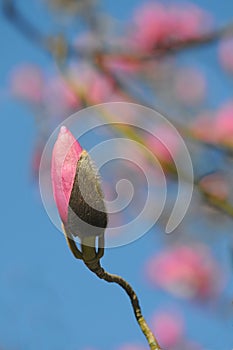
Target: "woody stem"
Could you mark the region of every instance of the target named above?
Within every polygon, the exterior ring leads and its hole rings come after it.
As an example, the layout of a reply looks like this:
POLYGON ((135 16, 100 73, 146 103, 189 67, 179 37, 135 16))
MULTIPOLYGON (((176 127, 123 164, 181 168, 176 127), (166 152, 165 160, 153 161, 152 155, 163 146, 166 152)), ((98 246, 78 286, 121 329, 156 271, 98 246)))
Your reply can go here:
POLYGON ((110 283, 116 283, 126 292, 130 299, 136 319, 142 331, 146 338, 150 348, 150 350, 161 350, 157 340, 156 339, 144 318, 142 314, 141 309, 138 298, 135 292, 129 283, 121 277, 117 275, 111 274, 107 272, 101 267, 99 259, 94 245, 96 240, 95 237, 86 237, 81 240, 81 251, 80 253, 74 241, 71 243, 72 239, 68 237, 64 225, 63 227, 64 233, 69 247, 75 257, 83 260, 86 266, 98 277, 110 283))
POLYGON ((106 282, 118 284, 121 288, 123 288, 130 298, 136 319, 142 331, 146 338, 148 343, 151 350, 161 350, 161 349, 156 339, 145 320, 142 314, 138 298, 135 292, 128 282, 121 277, 117 275, 111 274, 105 271, 101 266, 99 260, 94 260, 90 261, 84 261, 87 267, 93 272, 101 279, 105 280, 106 282))

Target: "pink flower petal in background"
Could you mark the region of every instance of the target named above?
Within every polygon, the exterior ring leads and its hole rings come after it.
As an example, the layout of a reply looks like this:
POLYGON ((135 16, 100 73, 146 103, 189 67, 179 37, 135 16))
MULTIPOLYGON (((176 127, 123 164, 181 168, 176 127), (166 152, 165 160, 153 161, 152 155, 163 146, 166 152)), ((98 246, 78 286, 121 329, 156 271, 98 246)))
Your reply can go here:
POLYGON ((11 74, 9 83, 12 94, 16 97, 20 99, 26 100, 27 102, 39 104, 42 100, 43 91, 44 87, 44 81, 42 73, 40 69, 36 66, 29 64, 24 64, 26 65, 19 66, 14 69, 11 74))
POLYGON ((150 50, 161 41, 167 38, 170 32, 169 20, 169 16, 164 5, 159 3, 148 2, 144 4, 139 8, 137 10, 135 14, 135 23, 136 27, 135 42, 141 49, 145 49, 150 50))
POLYGON ((186 40, 191 38, 195 38, 199 36, 208 29, 210 29, 212 23, 212 19, 210 15, 202 9, 195 5, 190 3, 182 6, 176 4, 171 6, 169 10, 170 20, 172 24, 173 22, 172 29, 172 34, 179 39, 186 40))
MULTIPOLYGON (((113 52, 115 49, 115 54, 109 54, 104 57, 104 64, 110 69, 116 71, 121 70, 128 73, 132 73, 136 72, 141 64, 132 58, 128 57, 127 58, 121 57, 120 53, 123 48, 127 48, 131 46, 131 42, 128 37, 117 37, 112 33, 110 33, 108 38, 110 47, 111 47, 113 43, 113 52), (119 53, 116 51, 119 47, 119 53)), ((74 45, 81 53, 83 49, 86 52, 91 52, 101 50, 102 44, 100 40, 99 41, 99 36, 89 32, 85 32, 77 37, 74 41, 74 45)))
POLYGON ((159 125, 156 130, 156 135, 159 135, 160 140, 152 135, 148 135, 145 141, 146 146, 149 148, 158 160, 168 163, 172 161, 179 150, 179 139, 177 135, 170 128, 165 125, 159 125))
POLYGON ((233 145, 233 101, 230 101, 223 105, 217 112, 216 121, 215 119, 214 128, 214 132, 216 140, 216 141, 226 143, 230 145, 233 145))
POLYGON ((86 98, 90 104, 96 104, 104 102, 109 102, 113 93, 113 88, 112 81, 102 74, 100 73, 90 65, 83 63, 84 64, 74 65, 70 68, 70 75, 72 78, 73 83, 79 93, 86 98))
MULTIPOLYGON (((49 79, 44 90, 44 99, 50 114, 63 114, 68 111, 76 109, 80 106, 80 100, 78 96, 68 84, 62 78, 58 76, 59 77, 53 77, 49 79)), ((64 115, 61 116, 64 118, 64 115)))
POLYGON ((146 350, 146 348, 142 346, 135 344, 127 344, 123 345, 116 350, 146 350))
POLYGON ((191 128, 190 126, 191 131, 194 135, 196 137, 201 140, 203 140, 207 142, 216 142, 216 138, 215 133, 210 127, 211 125, 213 126, 215 116, 213 115, 214 113, 210 111, 203 111, 193 122, 191 128))
POLYGON ((171 293, 180 297, 190 298, 205 299, 216 296, 220 291, 223 286, 221 282, 223 282, 223 274, 207 246, 199 244, 190 246, 182 245, 167 249, 150 259, 146 266, 146 272, 148 279, 152 284, 163 288, 171 293))
POLYGON ((200 70, 192 68, 182 68, 178 69, 175 75, 173 89, 173 93, 177 100, 186 105, 194 105, 203 101, 206 95, 207 86, 206 85, 206 80, 200 70))
POLYGON ((172 312, 174 313, 170 313, 163 311, 165 312, 159 312, 161 313, 156 312, 152 320, 151 327, 152 325, 152 330, 156 333, 159 343, 160 344, 162 348, 170 348, 175 346, 179 343, 180 343, 182 339, 184 336, 184 324, 183 320, 179 314, 172 312))
POLYGON ((77 163, 80 158, 82 152, 82 148, 69 130, 64 126, 62 126, 57 140, 54 146, 52 157, 52 162, 51 173, 53 189, 54 197, 56 203, 58 208, 59 213, 64 224, 66 222, 68 213, 68 206, 76 172, 77 163))
POLYGON ((102 75, 98 73, 96 73, 91 79, 91 75, 89 79, 90 92, 89 94, 91 102, 91 103, 95 103, 108 102, 108 97, 109 99, 113 91, 112 88, 112 83, 109 79, 102 75))
POLYGON ((165 44, 174 39, 184 40, 197 37, 210 26, 210 16, 205 11, 194 5, 167 5, 157 2, 147 2, 137 9, 134 19, 135 27, 134 33, 132 39, 135 45, 142 49, 151 50, 160 44, 165 44))
POLYGON ((206 193, 220 200, 226 200, 229 196, 230 190, 228 185, 224 177, 219 174, 210 174, 201 179, 199 183, 200 188, 206 193))
POLYGON ((220 63, 224 69, 228 72, 233 73, 233 39, 231 38, 227 39, 226 39, 220 43, 219 48, 219 59, 220 63))
POLYGON ((133 60, 117 57, 116 58, 112 57, 107 57, 105 61, 107 67, 114 72, 124 72, 129 74, 133 73, 137 73, 141 66, 141 63, 133 60))

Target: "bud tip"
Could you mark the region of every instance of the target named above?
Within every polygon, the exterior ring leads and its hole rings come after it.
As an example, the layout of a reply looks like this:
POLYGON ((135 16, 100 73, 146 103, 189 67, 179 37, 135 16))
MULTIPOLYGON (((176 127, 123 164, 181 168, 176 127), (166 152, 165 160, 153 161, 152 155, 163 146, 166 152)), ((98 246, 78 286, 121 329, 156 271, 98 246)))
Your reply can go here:
POLYGON ((64 134, 68 131, 67 130, 66 126, 61 126, 60 131, 60 133, 64 134))

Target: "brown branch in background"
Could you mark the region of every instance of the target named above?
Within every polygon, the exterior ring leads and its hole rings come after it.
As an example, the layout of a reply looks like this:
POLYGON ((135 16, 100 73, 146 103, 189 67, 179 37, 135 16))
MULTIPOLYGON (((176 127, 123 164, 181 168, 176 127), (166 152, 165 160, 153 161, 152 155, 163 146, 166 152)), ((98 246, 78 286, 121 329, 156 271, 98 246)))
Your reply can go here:
POLYGON ((198 189, 200 193, 203 197, 204 201, 211 206, 223 214, 227 216, 232 219, 233 217, 233 205, 226 200, 227 199, 222 199, 210 193, 203 189, 200 183, 201 182, 198 182, 195 184, 198 189))
MULTIPOLYGON (((154 106, 150 106, 148 101, 145 101, 141 95, 137 96, 124 82, 105 65, 105 58, 116 57, 138 62, 154 59, 170 54, 178 53, 183 50, 214 43, 224 37, 228 37, 233 36, 233 23, 229 23, 224 27, 202 35, 198 37, 185 40, 175 40, 161 44, 154 48, 153 52, 149 54, 133 53, 135 52, 127 53, 121 49, 114 51, 112 48, 110 52, 104 48, 103 51, 93 52, 75 48, 71 46, 61 37, 51 37, 41 33, 26 17, 21 14, 15 5, 14 0, 3 0, 3 12, 7 19, 28 39, 46 52, 51 53, 58 61, 66 56, 76 56, 82 59, 87 59, 93 62, 98 69, 113 82, 116 90, 121 91, 123 95, 128 97, 133 101, 154 108, 154 106)), ((233 207, 230 203, 217 200, 208 195, 203 193, 197 181, 195 184, 196 188, 203 194, 205 199, 216 208, 233 218, 233 207)), ((208 143, 206 145, 220 150, 228 156, 232 157, 233 150, 225 146, 220 146, 208 143)), ((175 125, 182 135, 186 136, 195 141, 205 143, 204 141, 196 139, 189 131, 178 125, 175 125)), ((85 99, 82 95, 82 100, 85 101, 85 99)), ((90 105, 87 100, 86 105, 90 105)), ((124 130, 119 131, 124 134, 124 130)), ((130 133, 132 138, 133 132, 130 133)))
POLYGON ((162 45, 161 48, 155 48, 154 53, 156 55, 162 55, 168 53, 174 53, 180 50, 193 48, 207 44, 211 44, 216 42, 224 37, 228 37, 233 36, 233 23, 229 23, 223 27, 202 35, 195 38, 191 38, 184 41, 180 40, 174 40, 173 43, 170 43, 162 45))
POLYGON ((48 50, 47 43, 47 39, 46 35, 42 34, 39 29, 36 28, 25 16, 21 14, 15 5, 14 1, 12 0, 3 0, 2 9, 5 16, 20 32, 23 35, 29 40, 44 50, 48 50))
POLYGON ((223 38, 232 37, 233 35, 233 22, 230 22, 221 28, 208 32, 196 37, 190 38, 185 40, 175 39, 165 41, 160 43, 155 46, 151 53, 146 54, 140 53, 136 53, 132 52, 127 53, 123 51, 119 53, 115 52, 111 52, 107 53, 106 57, 121 58, 132 62, 138 62, 151 60, 165 56, 165 55, 177 53, 185 49, 190 49, 194 48, 208 44, 212 44, 223 38))
POLYGON ((2 9, 5 16, 12 25, 26 38, 35 45, 47 53, 51 54, 58 58, 64 58, 68 54, 72 53, 72 48, 68 46, 64 38, 60 35, 55 36, 51 36, 44 34, 27 18, 19 11, 15 4, 13 0, 3 0, 2 9))
MULTIPOLYGON (((197 178, 199 179, 194 179, 194 186, 202 196, 203 198, 208 204, 232 219, 233 217, 233 204, 229 203, 227 200, 223 200, 215 197, 209 193, 203 191, 203 189, 200 184, 201 179, 197 178)), ((180 125, 173 122, 174 125, 180 134, 191 139, 192 141, 197 142, 201 142, 203 146, 210 147, 223 152, 223 154, 229 157, 233 157, 233 150, 225 146, 220 145, 220 146, 203 141, 195 137, 189 130, 184 128, 180 125)), ((124 127, 116 124, 114 127, 114 130, 123 136, 138 142, 140 144, 146 146, 143 137, 131 128, 124 127)), ((59 67, 61 68, 60 72, 63 78, 67 83, 75 94, 80 98, 80 96, 85 106, 90 106, 93 104, 90 100, 88 96, 84 96, 77 86, 75 86, 64 68, 65 67, 59 67)), ((165 162, 164 161, 162 165, 172 179, 177 177, 177 172, 176 167, 172 164, 165 162)), ((111 123, 112 119, 110 115, 103 109, 100 117, 106 121, 111 123)), ((146 158, 152 165, 154 161, 154 157, 152 157, 146 153, 145 154, 146 158)), ((184 182, 190 182, 185 176, 183 179, 184 182)), ((119 86, 120 81, 116 81, 116 87, 119 86)), ((125 90, 125 94, 129 93, 125 90)), ((121 88, 125 88, 122 85, 121 88)), ((146 106, 147 104, 144 102, 146 106)))
MULTIPOLYGON (((126 52, 123 48, 118 48, 109 50, 104 48, 101 50, 101 54, 109 58, 113 57, 139 62, 154 59, 169 54, 176 53, 185 49, 193 48, 207 44, 211 44, 225 37, 233 36, 233 23, 229 23, 222 28, 214 30, 197 37, 184 40, 175 39, 161 43, 155 47, 152 53, 147 54, 134 52, 126 52)), ((2 6, 3 12, 7 19, 27 38, 42 49, 51 52, 51 41, 53 37, 49 35, 42 34, 40 30, 33 25, 25 16, 20 13, 13 0, 3 0, 3 4, 2 6)), ((96 49, 92 52, 83 48, 78 49, 66 43, 68 55, 74 55, 83 58, 89 58, 96 54, 96 49)))

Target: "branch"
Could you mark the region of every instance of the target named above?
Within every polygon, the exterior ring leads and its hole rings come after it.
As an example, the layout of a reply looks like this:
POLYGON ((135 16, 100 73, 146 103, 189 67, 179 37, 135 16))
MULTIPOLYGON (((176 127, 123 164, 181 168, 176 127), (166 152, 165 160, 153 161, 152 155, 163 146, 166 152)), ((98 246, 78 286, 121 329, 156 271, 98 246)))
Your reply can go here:
POLYGON ((21 33, 23 35, 29 40, 44 50, 48 50, 47 43, 48 41, 46 36, 41 33, 30 21, 20 13, 15 5, 13 0, 3 0, 2 8, 3 12, 3 13, 6 17, 21 33))
POLYGON ((221 28, 208 32, 199 36, 183 40, 181 39, 171 39, 160 43, 155 46, 151 53, 146 54, 142 53, 132 52, 115 52, 113 51, 105 54, 108 57, 119 58, 124 59, 128 61, 139 62, 151 60, 165 56, 165 55, 177 53, 185 49, 190 49, 194 48, 208 44, 212 44, 223 38, 229 37, 233 37, 233 22, 230 22, 221 28))
MULTIPOLYGON (((14 3, 14 0, 3 0, 3 12, 8 20, 26 37, 32 42, 47 52, 55 54, 59 58, 58 56, 64 56, 65 53, 94 61, 99 70, 114 82, 115 88, 120 90, 131 99, 141 104, 154 108, 153 106, 149 106, 147 101, 146 101, 140 96, 135 97, 132 91, 128 89, 118 76, 108 69, 104 63, 104 58, 111 56, 128 59, 129 60, 145 61, 160 57, 170 53, 175 53, 185 49, 192 48, 206 44, 210 44, 215 42, 223 37, 233 36, 233 23, 229 23, 224 27, 203 35, 199 37, 181 41, 182 40, 175 40, 172 42, 163 43, 155 48, 152 54, 128 53, 119 50, 114 52, 113 48, 111 51, 105 50, 102 52, 94 52, 82 50, 78 50, 70 45, 66 44, 62 38, 56 37, 52 38, 43 34, 26 18, 20 13, 14 3)), ((204 195, 208 202, 229 216, 233 218, 233 205, 214 200, 211 196, 204 195)), ((208 144, 208 146, 220 149, 228 156, 232 156, 233 152, 230 148, 223 146, 220 147, 213 144, 208 144)), ((189 132, 183 132, 185 130, 177 125, 178 130, 182 132, 188 137, 189 132)), ((90 105, 89 101, 87 101, 87 105, 90 105)), ((196 182, 196 187, 200 190, 196 182)), ((135 133, 134 137, 138 139, 135 133)), ((124 131, 119 131, 124 134, 124 131)), ((84 101, 86 99, 82 96, 84 101)), ((131 134, 131 139, 132 137, 133 131, 131 134)), ((191 138, 196 139, 190 135, 191 138)), ((195 140, 200 142, 202 140, 195 140)))
MULTIPOLYGON (((121 277, 117 275, 111 274, 107 272, 101 267, 100 262, 100 258, 103 254, 100 257, 99 250, 96 254, 95 244, 96 238, 94 237, 90 237, 82 239, 81 244, 81 253, 76 245, 74 240, 68 236, 63 225, 63 230, 66 240, 71 251, 75 258, 82 259, 89 270, 96 274, 97 277, 104 280, 109 283, 116 283, 126 292, 130 299, 133 309, 135 317, 142 331, 146 338, 150 348, 150 350, 161 350, 161 349, 156 339, 145 320, 142 314, 138 298, 135 292, 128 282, 121 277)), ((102 250, 105 249, 103 245, 102 250)), ((103 244, 103 240, 101 243, 103 244)))
POLYGON ((233 36, 233 23, 229 23, 223 27, 212 31, 212 32, 207 33, 195 38, 191 38, 186 40, 176 40, 171 43, 166 44, 166 43, 160 47, 156 48, 154 54, 160 55, 164 55, 166 53, 172 53, 186 49, 194 48, 198 46, 201 46, 207 44, 211 44, 216 42, 224 37, 229 37, 233 36))
POLYGON ((100 263, 97 265, 92 263, 92 264, 85 263, 86 265, 91 271, 95 273, 97 277, 106 281, 106 282, 119 284, 118 285, 122 288, 123 288, 129 297, 132 305, 135 317, 142 331, 146 338, 148 343, 151 350, 161 350, 161 349, 156 339, 145 320, 142 314, 138 298, 135 292, 128 282, 126 281, 121 277, 117 275, 111 274, 105 271, 100 265, 100 263))
MULTIPOLYGON (((158 44, 151 53, 129 52, 119 47, 111 50, 103 48, 101 54, 109 58, 120 58, 128 61, 141 62, 161 57, 166 55, 175 53, 183 50, 214 43, 224 37, 228 37, 233 36, 233 23, 229 23, 223 27, 202 35, 184 40, 178 39, 168 40, 158 44)), ((25 16, 21 14, 15 5, 14 0, 3 0, 3 12, 8 20, 28 39, 42 49, 51 52, 51 39, 52 41, 52 46, 55 46, 51 36, 42 34, 40 30, 33 25, 25 16)), ((96 55, 96 50, 91 51, 90 49, 75 47, 66 43, 67 53, 71 56, 75 56, 81 58, 90 58, 96 55)))
MULTIPOLYGON (((214 207, 232 219, 233 219, 233 204, 232 204, 225 200, 221 200, 215 197, 208 193, 204 192, 200 184, 200 178, 194 180, 194 184, 195 188, 199 191, 208 204, 214 207)), ((223 152, 223 154, 229 157, 233 157, 233 149, 230 148, 223 145, 217 145, 203 141, 198 138, 189 130, 183 127, 179 124, 173 122, 173 124, 181 135, 190 139, 195 142, 201 142, 203 146, 209 147, 217 150, 223 152)), ((134 140, 146 147, 145 142, 142 136, 133 130, 133 128, 124 127, 123 125, 111 124, 114 130, 125 137, 134 140)), ((60 72, 62 76, 66 82, 77 96, 82 98, 83 103, 87 106, 93 105, 93 103, 88 96, 84 96, 77 86, 74 85, 64 69, 61 69, 60 72)), ((177 172, 176 168, 172 163, 159 160, 162 166, 172 178, 177 176, 177 172)), ((100 117, 105 121, 111 123, 113 119, 111 114, 102 108, 100 117)), ((142 150, 147 160, 152 164, 154 164, 154 157, 150 153, 146 152, 146 148, 143 147, 142 150)), ((183 181, 187 182, 189 181, 183 173, 183 181)), ((120 84, 122 83, 116 80, 116 88, 120 84)), ((140 103, 149 106, 144 102, 140 101, 140 103)), ((128 91, 124 90, 127 95, 128 91)), ((121 84, 121 88, 124 88, 121 84)), ((151 107, 152 109, 155 107, 151 107)))
POLYGON ((22 35, 39 48, 47 53, 52 54, 58 58, 58 60, 63 59, 67 54, 72 53, 72 48, 68 46, 64 38, 60 35, 55 36, 51 36, 44 34, 29 20, 21 13, 15 5, 14 0, 3 0, 2 9, 5 16, 8 20, 22 35))

